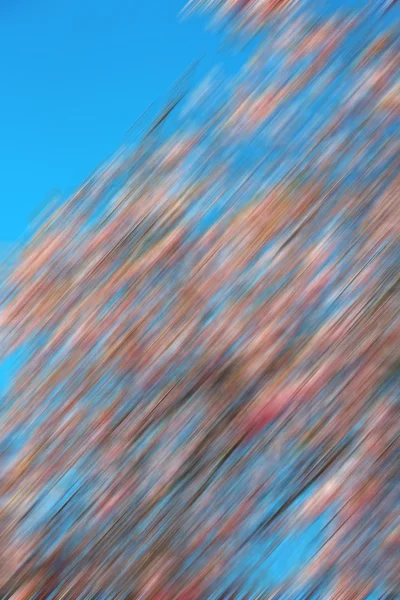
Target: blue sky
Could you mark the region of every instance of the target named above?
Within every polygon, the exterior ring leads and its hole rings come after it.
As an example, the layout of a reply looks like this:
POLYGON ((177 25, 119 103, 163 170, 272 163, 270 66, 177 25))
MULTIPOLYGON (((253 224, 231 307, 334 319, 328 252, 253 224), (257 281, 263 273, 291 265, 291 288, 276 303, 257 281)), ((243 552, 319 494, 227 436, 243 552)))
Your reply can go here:
POLYGON ((153 101, 162 101, 170 88, 190 63, 205 54, 200 70, 208 69, 218 58, 219 41, 216 35, 206 32, 203 19, 193 18, 180 23, 177 16, 185 0, 150 0, 143 2, 136 0, 68 0, 0 0, 0 54, 2 58, 0 104, 0 199, 2 212, 0 222, 0 243, 3 247, 21 236, 35 211, 55 189, 69 192, 119 145, 127 129, 153 101))

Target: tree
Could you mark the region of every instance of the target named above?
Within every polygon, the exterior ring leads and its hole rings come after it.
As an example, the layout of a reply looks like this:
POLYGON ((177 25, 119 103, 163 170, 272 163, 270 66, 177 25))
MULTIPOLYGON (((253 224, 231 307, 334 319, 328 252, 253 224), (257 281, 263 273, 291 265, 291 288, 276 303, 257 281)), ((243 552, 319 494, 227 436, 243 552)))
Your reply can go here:
POLYGON ((306 2, 221 2, 217 5, 241 33, 255 41, 256 49, 238 77, 210 80, 196 93, 180 89, 138 143, 124 148, 42 221, 10 270, 3 292, 4 354, 20 349, 23 361, 8 394, 8 412, 0 424, 5 440, 19 435, 23 440, 4 463, 1 493, 4 516, 12 520, 1 540, 1 552, 15 556, 3 578, 4 598, 128 598, 183 600, 269 597, 364 598, 379 587, 394 594, 397 574, 387 550, 393 542, 395 517, 396 386, 399 377, 398 256, 397 147, 394 132, 398 110, 395 79, 398 62, 396 40, 372 2, 363 12, 319 21, 306 2), (262 541, 267 561, 291 530, 301 532, 317 517, 326 521, 319 550, 284 580, 248 590, 246 568, 238 568, 255 540, 262 541))

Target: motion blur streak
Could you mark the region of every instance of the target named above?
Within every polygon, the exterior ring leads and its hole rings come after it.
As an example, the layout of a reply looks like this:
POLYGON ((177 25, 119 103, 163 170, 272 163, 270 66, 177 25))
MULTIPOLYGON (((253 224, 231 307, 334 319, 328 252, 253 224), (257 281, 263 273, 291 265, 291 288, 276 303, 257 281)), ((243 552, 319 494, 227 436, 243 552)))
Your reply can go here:
POLYGON ((398 454, 400 201, 399 194, 399 100, 398 5, 394 2, 358 2, 351 12, 338 2, 339 13, 322 10, 323 2, 295 0, 201 0, 186 6, 185 15, 206 10, 231 45, 250 47, 250 57, 234 77, 215 70, 196 90, 184 78, 159 116, 135 142, 127 143, 66 201, 57 201, 33 224, 29 241, 10 258, 1 296, 2 355, 17 355, 20 367, 9 388, 1 417, 0 598, 18 600, 254 600, 395 598, 398 587, 399 516, 395 458, 398 454))

